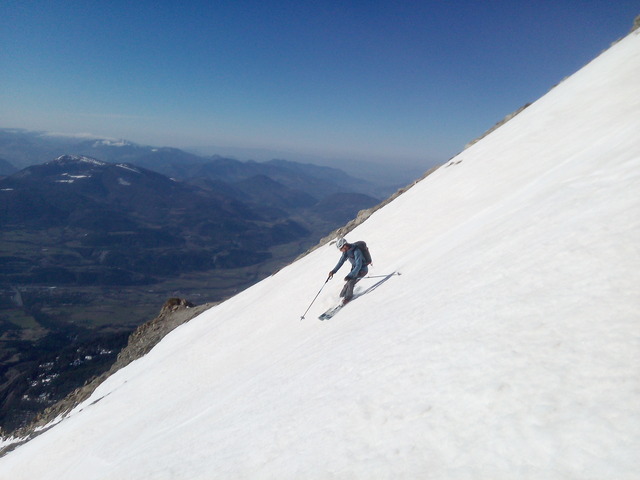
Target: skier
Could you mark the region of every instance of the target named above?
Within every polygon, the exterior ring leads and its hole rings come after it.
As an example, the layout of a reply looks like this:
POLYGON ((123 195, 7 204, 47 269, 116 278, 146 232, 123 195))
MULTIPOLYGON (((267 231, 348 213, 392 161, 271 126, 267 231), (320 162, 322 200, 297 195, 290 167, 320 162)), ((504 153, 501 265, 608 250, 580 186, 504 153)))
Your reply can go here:
POLYGON ((357 282, 368 273, 368 264, 361 249, 354 244, 349 244, 343 237, 337 239, 336 244, 337 248, 343 253, 337 265, 329 272, 328 279, 331 279, 335 273, 339 270, 348 258, 352 266, 352 270, 344 279, 346 282, 339 296, 343 298, 342 305, 346 304, 352 299, 354 287, 357 282))

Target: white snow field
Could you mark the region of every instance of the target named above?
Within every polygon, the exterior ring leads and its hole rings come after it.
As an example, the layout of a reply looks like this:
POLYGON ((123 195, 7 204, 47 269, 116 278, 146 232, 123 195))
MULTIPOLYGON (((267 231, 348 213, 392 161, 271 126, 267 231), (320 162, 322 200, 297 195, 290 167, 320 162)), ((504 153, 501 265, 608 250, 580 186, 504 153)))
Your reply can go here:
MULTIPOLYGON (((150 353, 108 379, 92 396, 53 428, 0 459, 0 478, 10 480, 193 479, 542 479, 640 480, 640 33, 632 33, 514 118, 383 208, 346 237, 350 240, 367 240, 375 262, 370 275, 401 272, 354 301, 329 321, 319 322, 317 315, 336 303, 346 266, 326 285, 304 320, 300 318, 340 256, 334 245, 326 245, 172 332, 150 353)), ((373 277, 358 284, 361 292, 381 279, 373 277)))

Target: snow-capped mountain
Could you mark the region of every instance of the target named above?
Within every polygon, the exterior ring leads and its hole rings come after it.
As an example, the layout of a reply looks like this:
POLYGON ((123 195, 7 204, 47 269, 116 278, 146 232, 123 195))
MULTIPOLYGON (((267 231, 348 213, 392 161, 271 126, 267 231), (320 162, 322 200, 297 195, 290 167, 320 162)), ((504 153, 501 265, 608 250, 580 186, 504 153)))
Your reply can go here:
POLYGON ((375 265, 359 286, 362 295, 325 323, 315 317, 336 303, 342 281, 323 282, 339 256, 334 246, 325 245, 267 279, 173 331, 147 355, 111 377, 86 401, 51 429, 0 459, 1 479, 214 479, 219 478, 310 479, 638 479, 640 463, 640 140, 640 31, 634 32, 509 121, 380 210, 348 235, 348 240, 367 240, 375 265), (319 289, 320 293, 303 320, 299 319, 319 289))
POLYGON ((51 224, 69 225, 83 215, 94 218, 98 215, 97 210, 106 211, 106 216, 137 215, 147 222, 165 220, 175 215, 172 211, 180 209, 205 210, 210 218, 258 218, 247 206, 183 182, 178 182, 156 172, 128 164, 114 164, 79 155, 64 155, 44 164, 31 166, 0 181, 5 208, 0 214, 0 225, 11 224, 33 217, 37 227, 48 219, 51 224), (86 214, 77 211, 83 207, 87 210, 86 214))

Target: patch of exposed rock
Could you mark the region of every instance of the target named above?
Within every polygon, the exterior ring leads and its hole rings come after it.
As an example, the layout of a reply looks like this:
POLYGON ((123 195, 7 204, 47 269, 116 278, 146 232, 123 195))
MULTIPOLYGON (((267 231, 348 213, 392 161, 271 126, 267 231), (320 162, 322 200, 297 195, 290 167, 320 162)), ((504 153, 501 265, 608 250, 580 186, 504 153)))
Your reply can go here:
POLYGON ((179 298, 171 298, 166 301, 157 317, 145 323, 139 327, 130 335, 127 346, 122 349, 110 370, 95 378, 75 390, 62 400, 48 408, 38 415, 32 424, 28 426, 13 432, 9 435, 15 440, 0 450, 0 456, 22 444, 46 430, 46 426, 69 413, 72 409, 88 398, 96 389, 103 382, 117 371, 145 355, 170 332, 216 304, 212 303, 196 306, 187 300, 179 298))
POLYGON ((113 371, 116 371, 148 353, 163 337, 178 326, 188 321, 198 314, 214 305, 212 304, 207 304, 197 307, 187 300, 178 298, 171 298, 166 301, 157 317, 145 323, 139 327, 130 335, 127 346, 120 353, 112 368, 113 371))

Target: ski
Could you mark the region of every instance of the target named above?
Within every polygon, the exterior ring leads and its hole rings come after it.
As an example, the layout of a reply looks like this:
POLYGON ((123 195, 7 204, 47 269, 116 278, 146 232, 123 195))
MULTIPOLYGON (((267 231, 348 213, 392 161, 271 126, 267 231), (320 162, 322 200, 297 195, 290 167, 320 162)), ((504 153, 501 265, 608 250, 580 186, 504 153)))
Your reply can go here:
POLYGON ((322 321, 327 320, 331 318, 341 310, 344 305, 343 304, 339 304, 339 305, 333 307, 328 310, 320 315, 318 318, 322 321))
POLYGON ((341 303, 338 305, 331 308, 322 314, 318 318, 321 320, 327 320, 331 318, 337 314, 342 308, 351 303, 357 298, 364 293, 358 293, 353 296, 349 301, 345 303, 341 303))

